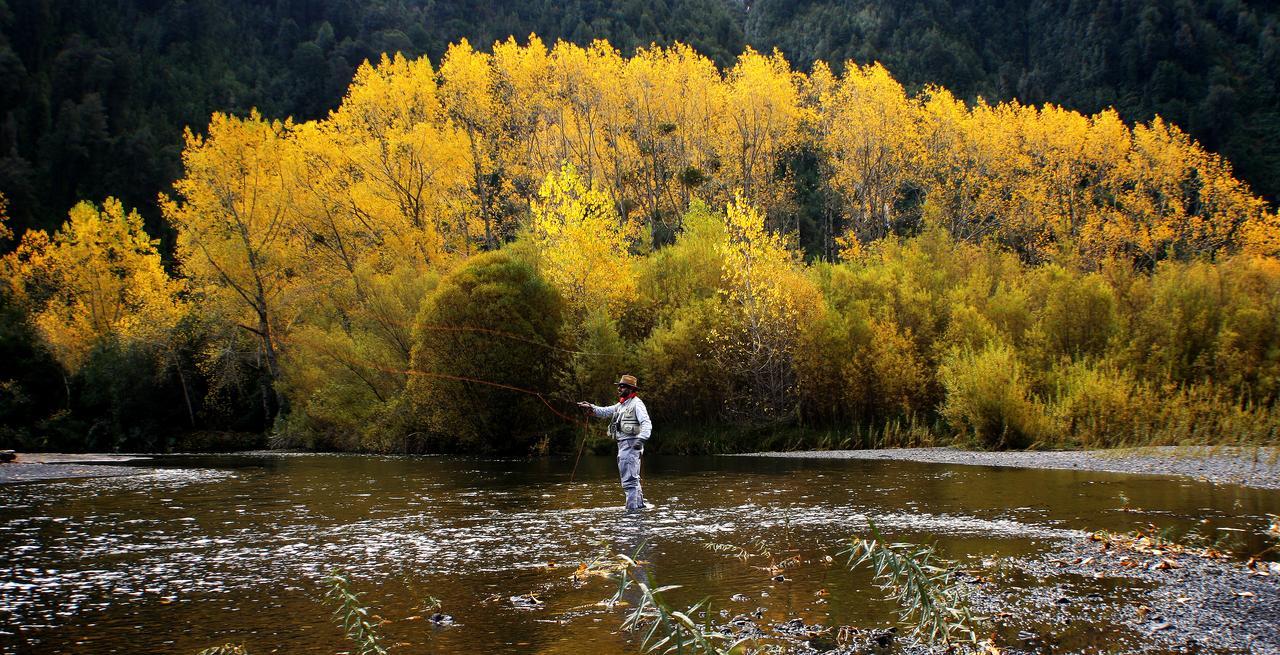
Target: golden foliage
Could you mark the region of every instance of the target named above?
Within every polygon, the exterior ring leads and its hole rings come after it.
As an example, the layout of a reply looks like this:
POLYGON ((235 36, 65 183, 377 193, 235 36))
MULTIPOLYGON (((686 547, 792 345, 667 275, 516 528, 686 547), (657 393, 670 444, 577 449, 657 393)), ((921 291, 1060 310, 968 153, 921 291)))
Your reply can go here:
MULTIPOLYGON (((301 123, 214 114, 204 135, 187 132, 183 175, 161 208, 177 232, 176 258, 205 314, 256 342, 271 382, 313 420, 308 427, 359 441, 351 447, 395 448, 371 441, 405 402, 414 344, 439 345, 430 331, 412 334, 424 296, 479 251, 509 248, 564 298, 574 329, 556 333, 570 345, 591 341, 612 354, 641 350, 656 392, 689 415, 721 412, 761 423, 810 416, 878 420, 933 412, 992 444, 1024 444, 1051 428, 1043 404, 1061 401, 1055 421, 1108 420, 1120 392, 1089 396, 1079 381, 1129 380, 1105 367, 1065 374, 1061 361, 1103 360, 1179 386, 1215 379, 1235 393, 1272 400, 1280 387, 1275 298, 1280 218, 1232 174, 1230 165, 1160 118, 1130 127, 1111 109, 1089 116, 1054 105, 966 102, 935 86, 911 96, 880 64, 847 64, 838 77, 819 61, 806 76, 781 56, 747 50, 724 72, 686 45, 643 48, 627 58, 606 42, 546 44, 532 37, 495 43, 487 54, 463 41, 451 46, 438 66, 397 55, 361 65, 340 107, 323 119, 301 123), (817 165, 819 208, 832 238, 843 227, 840 262, 806 266, 785 226, 801 225, 796 163, 817 165)), ((135 217, 111 200, 101 209, 80 205, 58 236, 32 231, 5 261, 6 278, 39 313, 36 323, 70 367, 104 334, 131 338, 170 320, 173 291, 135 217), (103 267, 113 249, 130 253, 127 266, 103 267)), ((602 376, 607 367, 574 360, 576 384, 602 376)))
POLYGON ((635 287, 630 249, 635 237, 635 223, 620 222, 607 195, 596 188, 588 188, 572 164, 565 164, 561 171, 546 178, 532 207, 529 229, 537 254, 538 268, 543 277, 554 286, 570 307, 580 316, 595 308, 601 308, 617 316, 634 295, 635 287))
POLYGON ((765 230, 763 215, 740 197, 726 206, 724 240, 716 247, 724 268, 718 307, 724 316, 711 334, 713 358, 729 379, 740 387, 741 402, 733 410, 747 413, 752 420, 774 419, 793 408, 796 389, 794 360, 800 341, 800 330, 816 317, 822 299, 816 287, 804 273, 796 255, 779 235, 765 230))
POLYGON ((285 330, 291 321, 285 310, 287 297, 302 282, 299 276, 302 253, 292 221, 295 189, 291 177, 292 156, 287 139, 292 123, 263 120, 256 112, 244 120, 218 113, 213 116, 206 138, 187 131, 183 158, 186 174, 173 185, 182 199, 161 198, 162 212, 178 231, 177 255, 182 270, 212 315, 222 314, 227 321, 257 335, 271 379, 279 378, 279 332, 285 330))
POLYGON ((5 257, 5 267, 20 297, 28 301, 37 329, 59 362, 70 372, 77 371, 93 348, 113 339, 125 343, 161 344, 184 310, 178 296, 180 285, 163 270, 154 240, 147 235, 137 211, 126 211, 117 199, 107 198, 100 209, 87 201, 75 205, 61 229, 50 238, 44 231, 28 231, 17 249, 5 257))
POLYGON ((0 193, 0 245, 14 238, 13 230, 7 224, 9 219, 8 210, 8 198, 2 193, 0 193))

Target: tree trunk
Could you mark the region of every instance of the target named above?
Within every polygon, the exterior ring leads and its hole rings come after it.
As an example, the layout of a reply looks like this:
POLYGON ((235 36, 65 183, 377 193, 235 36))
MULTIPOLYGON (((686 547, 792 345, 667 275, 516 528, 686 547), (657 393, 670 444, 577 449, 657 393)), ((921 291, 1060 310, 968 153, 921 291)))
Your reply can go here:
POLYGON ((194 429, 196 426, 193 407, 190 395, 188 382, 182 367, 180 357, 174 353, 173 357, 174 361, 174 365, 179 377, 189 418, 190 426, 194 429))

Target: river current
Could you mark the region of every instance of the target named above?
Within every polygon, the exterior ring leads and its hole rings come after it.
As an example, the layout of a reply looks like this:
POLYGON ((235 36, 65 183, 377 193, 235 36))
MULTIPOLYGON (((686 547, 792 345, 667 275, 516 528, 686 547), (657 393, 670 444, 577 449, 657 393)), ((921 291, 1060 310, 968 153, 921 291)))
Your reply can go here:
POLYGON ((572 572, 602 552, 629 553, 641 560, 653 583, 681 586, 668 594, 677 606, 709 598, 716 613, 759 613, 761 622, 801 619, 826 625, 885 626, 894 623, 894 611, 864 573, 845 570, 839 552, 854 534, 867 534, 871 521, 893 539, 936 544, 941 555, 965 563, 1032 555, 1095 530, 1128 531, 1151 525, 1172 534, 1198 533, 1246 554, 1264 546, 1257 532, 1280 507, 1280 493, 1155 476, 935 465, 906 462, 650 457, 645 460, 644 489, 654 509, 625 513, 612 458, 585 457, 571 482, 572 461, 266 454, 237 456, 171 456, 139 461, 137 476, 9 484, 0 490, 0 651, 8 653, 191 653, 223 643, 242 643, 250 653, 331 653, 349 649, 323 597, 325 576, 341 571, 378 619, 393 653, 637 653, 636 638, 618 630, 623 611, 598 605, 616 590, 604 577, 575 582, 572 572), (432 624, 430 598, 438 599, 454 625, 432 624))

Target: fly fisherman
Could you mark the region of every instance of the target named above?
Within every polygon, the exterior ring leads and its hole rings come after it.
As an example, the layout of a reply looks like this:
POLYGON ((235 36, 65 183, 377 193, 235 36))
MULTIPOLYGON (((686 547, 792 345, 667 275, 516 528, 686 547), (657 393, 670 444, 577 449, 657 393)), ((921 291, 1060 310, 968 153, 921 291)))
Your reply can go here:
POLYGON ((617 383, 619 402, 611 406, 601 407, 585 401, 579 402, 578 406, 600 418, 611 418, 607 434, 618 443, 618 464, 622 487, 626 496, 626 509, 631 510, 643 509, 645 505, 642 494, 640 480, 641 459, 645 442, 651 436, 652 424, 643 401, 636 394, 638 390, 636 377, 623 374, 617 383))

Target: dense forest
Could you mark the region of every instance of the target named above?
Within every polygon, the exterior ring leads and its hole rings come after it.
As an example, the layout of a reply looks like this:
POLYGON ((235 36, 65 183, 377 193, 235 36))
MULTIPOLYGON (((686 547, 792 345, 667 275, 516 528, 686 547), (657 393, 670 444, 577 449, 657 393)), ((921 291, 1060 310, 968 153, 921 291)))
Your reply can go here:
POLYGON ((205 128, 185 132, 181 176, 159 204, 174 234, 171 266, 139 213, 112 196, 78 202, 57 231, 28 230, 1 263, 17 339, 36 345, 21 376, 64 380, 54 408, 16 376, 6 383, 10 411, 36 420, 7 425, 8 438, 38 447, 173 447, 178 434, 258 423, 281 445, 385 451, 534 452, 566 448, 573 435, 572 400, 602 398, 619 369, 638 372, 670 448, 733 450, 796 427, 858 445, 957 438, 990 447, 1275 441, 1280 413, 1280 216, 1234 175, 1229 163, 1162 118, 1130 125, 1112 110, 1087 115, 1050 104, 966 102, 939 85, 910 92, 879 64, 796 69, 781 55, 746 50, 723 68, 688 45, 640 48, 629 57, 606 42, 547 44, 535 36, 478 49, 462 39, 437 60, 394 55, 360 66, 338 109, 309 122, 216 112, 205 128), (736 439, 708 438, 728 427, 736 439))
POLYGON ((1269 200, 1280 194, 1280 94, 1273 71, 1280 68, 1279 12, 1274 4, 1221 0, 1141 0, 1094 2, 1013 2, 1006 0, 821 1, 649 0, 583 1, 466 0, 457 2, 320 0, 236 1, 91 1, 1 0, 0 15, 0 192, 9 198, 15 228, 55 228, 78 199, 116 196, 141 212, 149 230, 161 237, 167 254, 173 235, 161 219, 155 197, 179 177, 182 128, 204 126, 214 110, 244 115, 253 107, 274 118, 316 119, 337 106, 358 65, 387 51, 441 58, 448 44, 463 37, 478 45, 532 33, 585 45, 605 37, 626 54, 643 45, 685 42, 724 67, 748 44, 765 53, 777 46, 799 68, 822 59, 838 70, 848 58, 860 64, 880 61, 913 92, 935 82, 967 100, 1050 102, 1090 114, 1113 106, 1126 121, 1146 121, 1159 114, 1233 162, 1242 179, 1269 200))
POLYGON ((114 196, 141 210, 151 232, 171 237, 159 216, 155 197, 179 177, 183 128, 204 126, 214 110, 243 114, 255 107, 270 117, 318 118, 337 106, 360 63, 390 52, 440 57, 449 43, 465 37, 479 43, 533 33, 585 42, 607 37, 623 48, 681 40, 726 63, 743 47, 740 10, 722 0, 672 0, 617 2, 431 2, 383 0, 178 1, 0 0, 0 192, 9 197, 15 228, 55 228, 78 199, 114 196))
POLYGON ((938 83, 964 98, 1016 99, 1033 104, 1051 102, 1090 114, 1111 107, 1127 120, 1146 121, 1157 115, 1184 128, 1208 148, 1228 156, 1244 179, 1271 201, 1280 196, 1280 85, 1280 7, 1275 2, 1152 0, 912 0, 905 2, 805 0, 760 0, 751 4, 744 23, 748 42, 760 48, 780 48, 794 61, 880 61, 910 89, 938 83))
POLYGON ((510 401, 525 435, 565 437, 559 402, 594 393, 621 365, 644 375, 668 425, 897 430, 919 435, 969 434, 1009 443, 1076 443, 1105 403, 1133 397, 1187 408, 1114 429, 1106 439, 1215 441, 1228 432, 1254 440, 1274 438, 1277 312, 1254 317, 1245 306, 1271 307, 1277 230, 1266 201, 1280 190, 1276 7, 1238 2, 735 2, 728 0, 582 2, 280 0, 276 2, 0 2, 0 253, 6 252, 0 326, 0 439, 29 448, 168 448, 216 444, 267 430, 286 443, 383 450, 455 449, 502 428, 443 415, 420 400, 447 392, 478 407, 510 401), (211 182, 241 169, 275 176, 273 225, 247 253, 203 234, 227 196, 211 182), (753 216, 772 251, 769 303, 735 297, 731 245, 751 231, 733 221, 753 216), (965 347, 1021 377, 986 390, 1020 394, 965 411, 997 415, 992 424, 962 413, 956 329, 965 347), (467 314, 467 293, 491 274, 515 285, 550 320, 467 314), (438 377, 479 350, 495 359, 459 377, 496 381, 493 363, 532 375, 521 387, 545 393, 516 400, 438 377), (1077 402, 1066 419, 1063 394, 1094 378, 1112 381, 1112 397, 1077 402), (1085 338, 1062 312, 1103 320, 1105 339, 1085 338), (775 325, 750 314, 765 305, 787 317, 775 325), (731 412, 727 397, 758 398, 760 406, 731 412), (395 143, 399 155, 378 160, 369 148, 395 143), (1191 274, 1207 286, 1159 287, 1191 274), (1082 285, 1099 297, 1053 299, 1082 285), (605 252, 590 242, 620 225, 605 252), (442 329, 463 324, 490 330, 460 335, 442 329), (1006 261, 974 281, 982 261, 1006 261), (453 317, 423 323, 428 310, 453 317))

